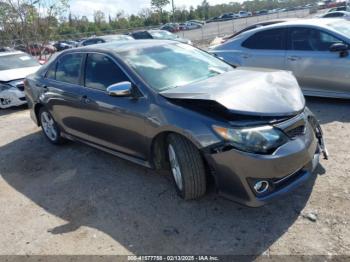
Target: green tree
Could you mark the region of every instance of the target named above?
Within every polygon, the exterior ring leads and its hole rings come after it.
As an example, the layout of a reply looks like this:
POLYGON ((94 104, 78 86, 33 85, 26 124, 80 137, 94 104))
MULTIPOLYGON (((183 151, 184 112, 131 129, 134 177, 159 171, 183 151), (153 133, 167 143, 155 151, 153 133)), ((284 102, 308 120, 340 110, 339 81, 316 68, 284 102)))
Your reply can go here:
POLYGON ((170 4, 170 0, 151 0, 151 6, 156 9, 159 12, 160 18, 161 23, 163 20, 163 10, 166 5, 170 4))

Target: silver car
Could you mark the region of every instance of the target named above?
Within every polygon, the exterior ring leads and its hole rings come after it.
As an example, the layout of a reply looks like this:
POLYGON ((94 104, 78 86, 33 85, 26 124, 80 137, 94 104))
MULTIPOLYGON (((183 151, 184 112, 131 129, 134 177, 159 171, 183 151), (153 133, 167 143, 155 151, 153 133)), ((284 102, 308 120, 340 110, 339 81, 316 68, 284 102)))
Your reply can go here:
POLYGON ((342 19, 311 19, 307 20, 299 20, 276 24, 251 30, 241 34, 234 38, 222 44, 211 48, 210 52, 231 64, 237 66, 258 67, 278 69, 292 71, 296 77, 305 95, 326 97, 343 98, 350 98, 350 59, 349 55, 350 35, 350 22, 342 19))

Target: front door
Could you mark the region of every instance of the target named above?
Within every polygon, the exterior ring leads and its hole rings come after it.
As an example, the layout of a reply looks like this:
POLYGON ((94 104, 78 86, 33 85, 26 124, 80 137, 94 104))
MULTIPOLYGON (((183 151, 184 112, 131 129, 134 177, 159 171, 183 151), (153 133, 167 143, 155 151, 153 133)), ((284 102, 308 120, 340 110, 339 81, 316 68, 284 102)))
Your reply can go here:
POLYGON ((326 32, 316 29, 300 27, 296 27, 289 30, 288 44, 289 48, 286 55, 286 69, 293 72, 303 90, 306 94, 319 95, 330 93, 338 94, 350 92, 350 57, 341 57, 339 52, 333 52, 329 51, 332 44, 342 42, 341 40, 326 32))
POLYGON ((146 159, 147 153, 145 143, 145 118, 143 113, 148 111, 149 104, 148 99, 142 96, 115 97, 108 95, 107 90, 108 86, 125 81, 131 82, 118 65, 109 57, 102 54, 93 53, 87 55, 85 68, 84 81, 85 88, 84 97, 85 109, 81 112, 80 120, 85 128, 84 132, 88 134, 91 142, 141 159, 146 159))

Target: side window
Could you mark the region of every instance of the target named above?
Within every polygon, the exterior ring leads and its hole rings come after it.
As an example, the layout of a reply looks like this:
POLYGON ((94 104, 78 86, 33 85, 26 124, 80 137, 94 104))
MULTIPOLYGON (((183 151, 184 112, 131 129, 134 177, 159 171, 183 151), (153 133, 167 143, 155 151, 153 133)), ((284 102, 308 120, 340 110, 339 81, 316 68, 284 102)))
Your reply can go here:
POLYGON ((270 30, 267 30, 255 33, 255 34, 250 37, 242 43, 242 46, 251 49, 256 49, 277 50, 284 50, 285 48, 285 30, 283 29, 274 29, 270 30))
POLYGON ((56 73, 56 80, 59 81, 74 84, 79 84, 80 70, 83 57, 83 54, 68 54, 59 59, 57 66, 56 73))
POLYGON ((330 46, 335 43, 341 43, 342 41, 327 33, 316 29, 300 28, 293 28, 290 32, 290 50, 309 51, 329 51, 330 46))
POLYGON ((136 39, 150 39, 152 38, 149 34, 148 32, 135 32, 137 33, 133 33, 133 37, 136 39))
POLYGON ((86 61, 85 76, 85 86, 91 88, 103 90, 106 90, 108 86, 117 83, 130 80, 127 77, 122 71, 111 59, 106 56, 98 54, 89 54, 86 61))
POLYGON ((305 51, 309 51, 313 50, 312 46, 309 40, 310 29, 306 28, 294 28, 290 30, 290 49, 293 50, 305 51))
POLYGON ((45 78, 50 79, 51 79, 55 80, 56 76, 55 78, 56 68, 56 62, 55 62, 51 64, 45 75, 45 78))
POLYGON ((340 17, 344 15, 341 13, 330 13, 326 15, 323 17, 327 18, 336 17, 340 17))

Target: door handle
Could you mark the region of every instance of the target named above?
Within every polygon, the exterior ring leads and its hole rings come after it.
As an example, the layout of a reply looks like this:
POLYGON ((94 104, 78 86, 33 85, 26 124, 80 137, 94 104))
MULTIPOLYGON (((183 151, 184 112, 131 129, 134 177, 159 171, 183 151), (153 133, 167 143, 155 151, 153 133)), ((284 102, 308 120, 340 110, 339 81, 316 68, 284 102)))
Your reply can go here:
POLYGON ((290 61, 296 61, 302 59, 300 57, 296 56, 290 56, 286 58, 290 61))
POLYGON ((83 103, 87 103, 85 104, 90 103, 93 101, 90 99, 85 95, 83 95, 80 99, 80 101, 83 103))
POLYGON ((251 58, 250 57, 250 55, 248 54, 242 54, 241 57, 245 59, 251 58))

